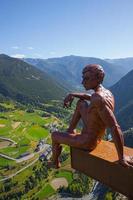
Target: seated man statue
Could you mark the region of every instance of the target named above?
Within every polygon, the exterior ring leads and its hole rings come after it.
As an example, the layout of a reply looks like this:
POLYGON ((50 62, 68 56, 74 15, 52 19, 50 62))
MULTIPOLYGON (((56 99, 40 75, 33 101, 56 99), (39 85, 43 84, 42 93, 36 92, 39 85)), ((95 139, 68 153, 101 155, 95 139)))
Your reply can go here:
POLYGON ((82 76, 82 83, 85 89, 88 90, 92 89, 94 92, 92 95, 84 93, 72 93, 68 94, 64 100, 64 107, 69 107, 75 97, 79 99, 69 127, 66 132, 59 132, 57 131, 52 133, 52 140, 53 164, 56 169, 60 167, 59 155, 60 156, 62 148, 61 144, 65 144, 74 147, 90 151, 94 150, 98 144, 105 133, 106 128, 110 128, 117 152, 118 153, 119 163, 126 167, 132 167, 133 163, 128 157, 124 155, 123 150, 124 141, 123 140, 123 136, 119 125, 118 124, 113 112, 114 110, 114 98, 111 92, 105 88, 101 85, 104 78, 104 70, 100 65, 96 64, 89 64, 83 69, 82 76), (76 126, 81 118, 83 122, 83 127, 81 133, 77 133, 75 130, 76 126), (86 102, 89 101, 90 103, 86 102))

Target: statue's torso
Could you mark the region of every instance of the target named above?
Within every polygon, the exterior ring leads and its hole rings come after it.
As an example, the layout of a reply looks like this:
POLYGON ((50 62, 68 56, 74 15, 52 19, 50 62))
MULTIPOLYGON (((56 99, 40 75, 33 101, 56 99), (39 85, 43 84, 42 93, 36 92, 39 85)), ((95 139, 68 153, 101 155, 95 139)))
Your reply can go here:
MULTIPOLYGON (((101 118, 97 107, 90 101, 90 103, 88 107, 87 114, 87 122, 88 123, 84 124, 84 126, 82 133, 84 134, 87 134, 93 136, 97 138, 101 138, 105 133, 106 127, 105 123, 101 118)), ((107 91, 104 87, 102 90, 97 93, 102 97, 105 107, 106 105, 110 110, 114 111, 114 98, 112 94, 108 89, 107 91)))

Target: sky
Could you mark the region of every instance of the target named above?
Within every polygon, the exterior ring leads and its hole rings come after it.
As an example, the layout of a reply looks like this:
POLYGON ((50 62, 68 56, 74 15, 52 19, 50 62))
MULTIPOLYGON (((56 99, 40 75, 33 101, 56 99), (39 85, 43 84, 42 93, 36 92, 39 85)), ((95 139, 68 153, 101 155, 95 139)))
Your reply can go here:
POLYGON ((0 0, 0 54, 3 53, 10 56, 19 57, 46 58, 67 56, 69 55, 73 55, 89 57, 108 58, 114 58, 133 57, 133 0, 0 0))

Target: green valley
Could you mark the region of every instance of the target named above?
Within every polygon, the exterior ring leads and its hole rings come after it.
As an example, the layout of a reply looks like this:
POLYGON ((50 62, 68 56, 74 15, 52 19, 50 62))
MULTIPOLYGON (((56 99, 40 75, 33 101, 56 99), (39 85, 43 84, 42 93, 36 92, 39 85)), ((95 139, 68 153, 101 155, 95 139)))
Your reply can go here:
MULTIPOLYGON (((62 154, 60 158, 62 166, 59 170, 50 167, 48 163, 52 155, 51 138, 51 132, 58 130, 62 131, 66 130, 70 121, 71 117, 76 105, 75 99, 70 109, 63 109, 63 99, 69 91, 69 89, 77 88, 76 85, 80 82, 79 78, 81 74, 81 66, 87 62, 98 61, 103 64, 102 60, 91 58, 84 58, 71 56, 61 58, 61 63, 57 63, 58 59, 52 59, 48 60, 50 65, 43 65, 36 67, 21 60, 1 54, 0 57, 0 136, 0 200, 43 200, 50 197, 57 198, 58 200, 58 195, 63 197, 66 195, 70 197, 81 197, 89 194, 95 182, 89 177, 72 169, 70 165, 70 151, 68 146, 64 146, 62 154), (67 71, 66 63, 73 68, 67 71), (66 80, 67 76, 73 81, 66 80), (75 83, 74 77, 78 77, 75 83), (79 67, 75 68, 79 62, 79 67), (69 73, 71 72, 75 69, 73 74, 69 73), (54 67, 56 63, 56 69, 54 67)), ((127 75, 114 85, 111 89, 116 99, 116 115, 124 132, 125 146, 133 147, 132 137, 133 133, 132 126, 132 70, 127 75)), ((105 65, 107 74, 111 75, 112 65, 105 65)), ((106 196, 108 200, 115 192, 109 190, 106 196)), ((117 69, 114 73, 114 77, 119 79, 121 75, 117 77, 117 73, 121 69, 117 69)), ((79 131, 82 125, 82 121, 81 120, 77 128, 79 131)), ((38 60, 39 65, 41 61, 45 64, 44 60, 38 60)))
POLYGON ((42 105, 43 109, 36 107, 28 107, 19 103, 7 100, 0 103, 1 107, 7 111, 0 112, 0 180, 0 200, 11 199, 30 199, 39 200, 44 199, 52 195, 56 195, 58 192, 58 188, 66 186, 67 188, 73 181, 75 172, 71 169, 70 165, 69 148, 65 146, 61 158, 62 166, 60 171, 53 169, 49 168, 47 160, 51 158, 51 131, 59 129, 63 130, 67 127, 67 123, 68 119, 64 115, 70 116, 72 111, 63 109, 61 110, 59 101, 52 101, 45 105, 42 105), (55 185, 54 181, 58 181, 58 184, 55 185), (43 155, 47 153, 47 157, 43 155))
MULTIPOLYGON (((35 151, 40 141, 44 139, 44 143, 51 144, 51 136, 49 128, 51 124, 56 124, 56 126, 63 126, 63 122, 61 122, 58 118, 51 114, 47 117, 48 113, 42 110, 36 108, 29 110, 24 106, 20 109, 15 108, 16 104, 8 102, 6 103, 0 103, 1 106, 7 108, 8 111, 0 113, 0 154, 5 155, 9 157, 9 159, 7 159, 2 156, 0 158, 0 188, 1 190, 0 199, 6 199, 11 198, 19 193, 20 197, 20 192, 24 192, 25 196, 29 191, 24 191, 26 187, 25 186, 26 182, 33 174, 32 170, 36 168, 39 170, 43 170, 44 165, 40 162, 39 158, 42 153, 46 148, 42 148, 42 151, 35 151), (16 186, 13 185, 17 183, 17 188, 17 192, 14 193, 16 186), (22 161, 22 158, 27 156, 28 159, 22 161), (21 170, 23 171, 17 174, 15 174, 21 170), (12 178, 9 177, 14 174, 12 178), (33 155, 30 158, 29 155, 33 155), (4 186, 3 184, 4 181, 4 186)), ((44 174, 42 173, 41 181, 36 182, 36 190, 39 186, 41 190, 41 183, 43 186, 45 181, 47 187, 48 182, 44 177, 44 174)), ((45 177, 49 173, 47 168, 45 168, 45 177)), ((51 194, 55 190, 50 190, 47 195, 51 194)), ((34 196, 30 188, 30 196, 34 196)), ((42 172, 37 172, 40 173, 42 172)))

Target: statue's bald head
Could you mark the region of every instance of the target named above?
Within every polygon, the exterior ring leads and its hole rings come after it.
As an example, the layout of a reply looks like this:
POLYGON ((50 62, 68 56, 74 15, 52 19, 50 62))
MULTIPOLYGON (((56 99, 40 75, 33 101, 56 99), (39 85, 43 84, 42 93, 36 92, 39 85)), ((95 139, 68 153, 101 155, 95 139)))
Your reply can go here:
POLYGON ((101 66, 97 64, 89 64, 85 66, 82 72, 84 76, 85 73, 87 76, 87 72, 88 74, 92 74, 90 75, 99 81, 99 83, 102 83, 103 80, 105 75, 104 71, 102 67, 103 66, 101 66))

